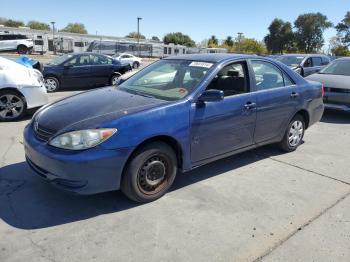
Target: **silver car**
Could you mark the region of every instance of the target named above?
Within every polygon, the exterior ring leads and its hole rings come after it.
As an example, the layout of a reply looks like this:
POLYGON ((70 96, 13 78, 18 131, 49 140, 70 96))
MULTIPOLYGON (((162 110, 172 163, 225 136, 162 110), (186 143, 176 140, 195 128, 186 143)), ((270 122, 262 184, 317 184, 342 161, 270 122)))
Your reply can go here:
POLYGON ((10 121, 19 119, 26 114, 27 109, 35 108, 44 105, 48 102, 48 98, 42 74, 37 69, 30 68, 5 58, 0 57, 0 121, 10 121))
POLYGON ((330 63, 330 59, 328 56, 317 54, 288 54, 284 55, 281 55, 275 59, 285 64, 304 77, 319 72, 322 68, 330 63))
POLYGON ((325 92, 324 97, 324 103, 326 108, 341 110, 350 112, 350 58, 341 58, 333 61, 327 66, 318 73, 307 77, 306 79, 323 83, 325 92))

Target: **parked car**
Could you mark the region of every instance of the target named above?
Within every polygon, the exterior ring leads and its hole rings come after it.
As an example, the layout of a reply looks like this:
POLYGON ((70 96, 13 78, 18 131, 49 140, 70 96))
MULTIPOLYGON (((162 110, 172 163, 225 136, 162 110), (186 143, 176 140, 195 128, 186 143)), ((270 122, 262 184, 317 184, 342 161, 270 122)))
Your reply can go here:
POLYGON ((117 87, 108 87, 85 92, 54 103, 37 112, 30 124, 24 129, 24 145, 27 162, 35 172, 58 188, 81 194, 89 194, 120 189, 131 199, 140 202, 152 201, 162 196, 171 186, 178 170, 187 171, 218 159, 267 144, 276 143, 286 152, 294 151, 301 143, 306 129, 320 119, 323 113, 322 84, 308 82, 286 66, 274 60, 252 56, 226 54, 179 55, 158 61, 133 75, 117 87))
POLYGON ((123 53, 115 56, 116 59, 122 62, 129 63, 132 68, 137 69, 141 65, 142 61, 142 59, 133 55, 125 53, 123 53))
POLYGON ((99 87, 107 85, 112 85, 117 83, 119 77, 131 69, 130 65, 127 63, 123 63, 105 55, 87 52, 80 53, 68 54, 59 57, 44 66, 43 74, 45 79, 45 84, 48 92, 55 92, 61 88, 74 87, 99 87))
POLYGON ((304 77, 316 73, 322 69, 325 65, 329 64, 330 60, 331 59, 327 56, 318 54, 288 54, 284 55, 281 55, 275 59, 285 64, 304 77))
POLYGON ((28 39, 25 35, 17 34, 0 34, 0 51, 16 51, 20 54, 26 54, 31 52, 33 48, 33 41, 32 39, 28 39))
POLYGON ((337 59, 333 61, 319 72, 308 77, 305 79, 323 83, 325 92, 324 99, 325 107, 327 108, 341 110, 350 112, 350 57, 337 59))
POLYGON ((26 114, 27 109, 39 107, 47 103, 48 99, 42 74, 38 70, 21 65, 11 60, 0 57, 0 121, 7 121, 18 120, 26 114))

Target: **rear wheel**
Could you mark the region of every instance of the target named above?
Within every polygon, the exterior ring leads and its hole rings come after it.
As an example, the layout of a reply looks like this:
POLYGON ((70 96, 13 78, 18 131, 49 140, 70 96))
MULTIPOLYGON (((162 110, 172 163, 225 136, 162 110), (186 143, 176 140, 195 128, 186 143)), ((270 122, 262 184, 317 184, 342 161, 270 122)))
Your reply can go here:
POLYGON ((134 63, 133 61, 133 68, 135 69, 139 68, 140 65, 139 62, 135 61, 134 63))
POLYGON ((115 75, 114 73, 110 79, 110 85, 117 85, 120 77, 121 77, 121 74, 119 73, 115 73, 115 75))
POLYGON ((304 118, 300 115, 298 114, 291 120, 283 138, 279 145, 282 150, 287 152, 291 152, 297 149, 297 148, 301 143, 304 135, 305 129, 305 122, 304 118))
POLYGON ((3 91, 0 91, 0 121, 10 121, 17 120, 23 117, 26 113, 27 108, 26 101, 23 95, 15 91, 11 90, 7 90, 3 91))
POLYGON ((57 78, 56 77, 48 76, 50 77, 45 77, 45 86, 48 92, 57 92, 55 91, 59 90, 59 82, 57 78))
POLYGON ((19 54, 27 54, 28 52, 28 48, 24 45, 19 45, 17 48, 18 55, 19 54))
POLYGON ((174 150, 166 144, 162 142, 156 142, 145 145, 136 152, 127 166, 122 180, 121 187, 122 192, 129 198, 134 201, 143 203, 153 201, 159 198, 165 194, 172 184, 175 178, 177 171, 177 159, 174 150))

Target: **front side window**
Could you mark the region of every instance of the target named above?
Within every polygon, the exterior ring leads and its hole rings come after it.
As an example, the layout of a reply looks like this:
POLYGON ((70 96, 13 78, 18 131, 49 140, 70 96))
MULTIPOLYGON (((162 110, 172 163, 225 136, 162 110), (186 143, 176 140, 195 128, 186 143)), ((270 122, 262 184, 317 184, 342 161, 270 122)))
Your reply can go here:
POLYGON ((120 90, 141 95, 153 97, 169 101, 179 100, 191 92, 201 81, 213 65, 212 63, 183 60, 161 60, 151 65, 137 73, 124 82, 119 86, 120 90))
POLYGON ((313 59, 309 58, 304 62, 304 67, 312 67, 313 65, 312 64, 312 60, 313 59))
POLYGON ((236 62, 231 64, 224 66, 214 78, 208 86, 207 90, 211 89, 222 90, 225 97, 244 93, 248 92, 248 84, 246 70, 246 62, 236 62))
POLYGON ((256 85, 256 89, 257 91, 269 89, 274 88, 283 87, 284 85, 284 81, 282 73, 277 67, 272 64, 268 62, 256 60, 252 60, 251 63, 254 74, 255 81, 256 85))

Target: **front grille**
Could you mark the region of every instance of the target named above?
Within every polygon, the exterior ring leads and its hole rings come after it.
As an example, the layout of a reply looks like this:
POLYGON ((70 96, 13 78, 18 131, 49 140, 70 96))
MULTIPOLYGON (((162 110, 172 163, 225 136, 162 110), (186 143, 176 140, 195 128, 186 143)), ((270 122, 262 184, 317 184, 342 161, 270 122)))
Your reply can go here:
POLYGON ((324 87, 325 92, 342 93, 350 93, 350 89, 340 88, 325 87, 325 89, 324 87))
POLYGON ((39 124, 35 123, 34 124, 34 131, 36 136, 39 140, 47 142, 56 132, 47 128, 46 128, 39 124))

